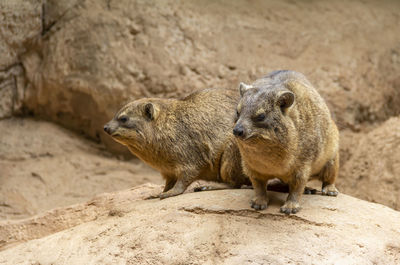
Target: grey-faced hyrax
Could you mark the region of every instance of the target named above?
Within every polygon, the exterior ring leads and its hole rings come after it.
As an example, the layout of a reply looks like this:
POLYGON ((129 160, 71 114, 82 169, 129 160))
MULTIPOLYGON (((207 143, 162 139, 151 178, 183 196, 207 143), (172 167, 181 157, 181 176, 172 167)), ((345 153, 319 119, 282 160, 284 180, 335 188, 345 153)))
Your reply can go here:
POLYGON ((243 173, 240 153, 234 139, 232 132, 235 116, 235 109, 240 96, 236 90, 220 89, 206 89, 192 94, 182 99, 168 99, 146 98, 130 102, 117 112, 114 118, 104 126, 104 130, 119 143, 126 145, 133 154, 160 172, 166 181, 165 187, 159 198, 165 198, 183 193, 193 181, 201 179, 226 183, 233 187, 238 188, 242 185, 251 185, 250 180, 243 173))
POLYGON ((278 178, 289 185, 289 194, 286 201, 280 210, 287 214, 298 212, 300 208, 299 199, 304 190, 307 181, 312 178, 317 178, 322 181, 322 194, 333 196, 338 194, 335 184, 339 166, 339 133, 325 102, 316 90, 302 74, 292 71, 275 71, 249 85, 241 83, 239 87, 241 98, 237 107, 237 121, 233 130, 242 158, 244 173, 250 177, 255 193, 255 197, 252 201, 252 207, 257 210, 266 208, 268 201, 265 185, 269 179, 278 178))

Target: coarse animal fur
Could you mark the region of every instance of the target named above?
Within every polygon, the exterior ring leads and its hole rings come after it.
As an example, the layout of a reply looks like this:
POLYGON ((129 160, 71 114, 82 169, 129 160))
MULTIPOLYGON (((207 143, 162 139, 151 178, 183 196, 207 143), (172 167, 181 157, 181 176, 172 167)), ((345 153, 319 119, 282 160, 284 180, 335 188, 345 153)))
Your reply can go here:
POLYGON ((183 193, 192 182, 199 179, 226 183, 233 187, 238 188, 242 185, 251 185, 250 180, 243 173, 240 153, 234 139, 232 132, 235 116, 235 109, 240 96, 236 90, 220 89, 206 89, 192 94, 182 99, 170 99, 148 98, 141 99, 131 102, 124 106, 104 128, 106 132, 112 136, 114 140, 128 147, 133 154, 160 172, 166 181, 165 187, 159 198, 165 198, 183 193))
POLYGON ((256 209, 265 209, 268 203, 266 188, 266 183, 269 179, 278 178, 289 185, 289 194, 286 201, 280 210, 288 214, 297 212, 300 208, 299 200, 307 182, 311 178, 317 178, 322 181, 322 194, 333 196, 338 194, 335 184, 339 166, 339 133, 326 104, 317 91, 301 73, 290 71, 275 71, 249 85, 241 83, 239 87, 241 99, 237 107, 237 121, 234 128, 234 132, 242 157, 244 173, 250 177, 256 195, 252 202, 252 207, 256 209))

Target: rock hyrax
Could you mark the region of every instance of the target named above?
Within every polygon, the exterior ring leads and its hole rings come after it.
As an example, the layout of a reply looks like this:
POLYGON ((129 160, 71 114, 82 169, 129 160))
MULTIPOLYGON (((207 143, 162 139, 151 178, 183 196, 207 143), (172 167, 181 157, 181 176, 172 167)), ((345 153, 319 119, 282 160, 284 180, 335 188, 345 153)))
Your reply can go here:
POLYGON ((128 147, 131 152, 143 161, 159 171, 166 180, 165 187, 159 198, 165 198, 183 193, 192 182, 199 179, 226 183, 239 189, 241 185, 251 185, 250 180, 243 173, 240 153, 236 144, 232 131, 235 118, 235 111, 240 94, 235 90, 221 89, 206 89, 192 94, 180 100, 176 99, 168 99, 146 98, 137 100, 129 103, 119 110, 113 119, 104 126, 104 130, 118 142, 128 147))
POLYGON ((256 195, 252 202, 252 207, 257 210, 266 208, 268 201, 266 190, 266 180, 277 177, 289 185, 289 194, 285 203, 280 210, 288 214, 298 212, 300 208, 299 199, 304 190, 307 181, 311 178, 319 178, 322 182, 322 194, 333 196, 338 194, 335 184, 339 166, 339 133, 326 104, 317 91, 302 74, 292 71, 275 71, 249 85, 241 83, 239 87, 241 98, 237 107, 237 120, 233 132, 236 137, 242 158, 244 173, 250 177, 256 195))

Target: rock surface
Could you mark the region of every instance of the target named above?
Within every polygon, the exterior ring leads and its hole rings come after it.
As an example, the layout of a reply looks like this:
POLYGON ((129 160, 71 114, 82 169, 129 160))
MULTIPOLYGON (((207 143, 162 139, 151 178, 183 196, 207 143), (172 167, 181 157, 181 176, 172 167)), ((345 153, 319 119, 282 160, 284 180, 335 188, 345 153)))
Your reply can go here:
POLYGON ((352 195, 362 199, 384 204, 400 211, 400 130, 400 118, 396 117, 390 119, 378 127, 365 134, 353 134, 351 141, 344 143, 349 153, 347 157, 344 157, 338 180, 338 185, 341 191, 352 195))
MULTIPOLYGON (((256 212, 249 207, 249 202, 253 194, 251 190, 229 190, 189 193, 163 200, 142 200, 160 191, 161 186, 147 185, 126 191, 102 195, 93 201, 46 213, 42 216, 22 221, 14 221, 14 231, 18 231, 19 235, 49 227, 52 220, 74 220, 73 224, 62 226, 64 230, 41 238, 9 247, 0 253, 0 263, 9 264, 82 264, 86 263, 109 264, 293 264, 398 264, 400 260, 400 213, 384 206, 367 202, 341 194, 336 198, 314 195, 305 195, 302 199, 303 209, 297 215, 286 216, 278 212, 287 194, 270 192, 271 203, 267 210, 256 212)), ((12 222, 0 225, 3 235, 12 222)))
POLYGON ((0 4, 0 52, 1 56, 0 63, 0 69, 4 69, 9 67, 18 63, 20 54, 24 53, 30 45, 29 45, 34 39, 39 37, 41 33, 42 27, 41 12, 42 14, 42 1, 34 0, 15 0, 11 1, 1 1, 0 4))
POLYGON ((24 70, 19 56, 28 50, 35 39, 39 39, 42 28, 41 13, 41 1, 33 0, 14 0, 12 1, 1 1, 0 4, 0 91, 0 119, 10 117, 14 114, 18 114, 21 110, 27 85, 24 70))
POLYGON ((115 215, 122 215, 121 211, 115 209, 122 205, 127 206, 133 201, 146 199, 150 196, 157 196, 161 191, 161 187, 154 184, 143 184, 142 186, 134 187, 128 190, 118 192, 117 194, 110 193, 100 195, 92 199, 87 202, 66 207, 60 207, 50 211, 46 211, 33 217, 17 220, 0 221, 0 250, 4 249, 24 241, 40 238, 78 225, 87 222, 95 220, 100 216, 115 215))

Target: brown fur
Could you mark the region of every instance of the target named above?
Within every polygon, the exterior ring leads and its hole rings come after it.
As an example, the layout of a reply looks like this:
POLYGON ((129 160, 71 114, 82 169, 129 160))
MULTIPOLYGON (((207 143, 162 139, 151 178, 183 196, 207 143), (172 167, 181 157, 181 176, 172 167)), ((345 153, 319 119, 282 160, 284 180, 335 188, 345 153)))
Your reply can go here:
POLYGON ((235 109, 240 95, 235 91, 223 89, 206 89, 192 94, 182 100, 170 99, 147 98, 134 101, 123 107, 104 128, 118 142, 127 146, 132 153, 151 166, 161 172, 166 181, 165 189, 159 197, 164 198, 183 193, 192 182, 199 179, 227 183, 234 187, 239 188, 242 184, 251 185, 249 179, 243 174, 241 162, 240 153, 234 139, 232 132, 235 116, 235 109))
POLYGON ((338 174, 339 160, 339 134, 337 128, 323 99, 303 75, 292 71, 277 71, 271 73, 263 78, 255 81, 250 87, 241 83, 240 90, 242 97, 237 107, 238 115, 234 131, 242 157, 244 171, 251 179, 256 196, 252 203, 252 207, 256 209, 263 209, 267 206, 268 200, 265 187, 268 180, 276 177, 289 184, 289 193, 286 203, 281 207, 281 211, 288 214, 297 212, 300 208, 299 199, 304 190, 307 181, 311 178, 319 178, 322 182, 322 194, 337 196, 337 191, 334 184, 338 174))

